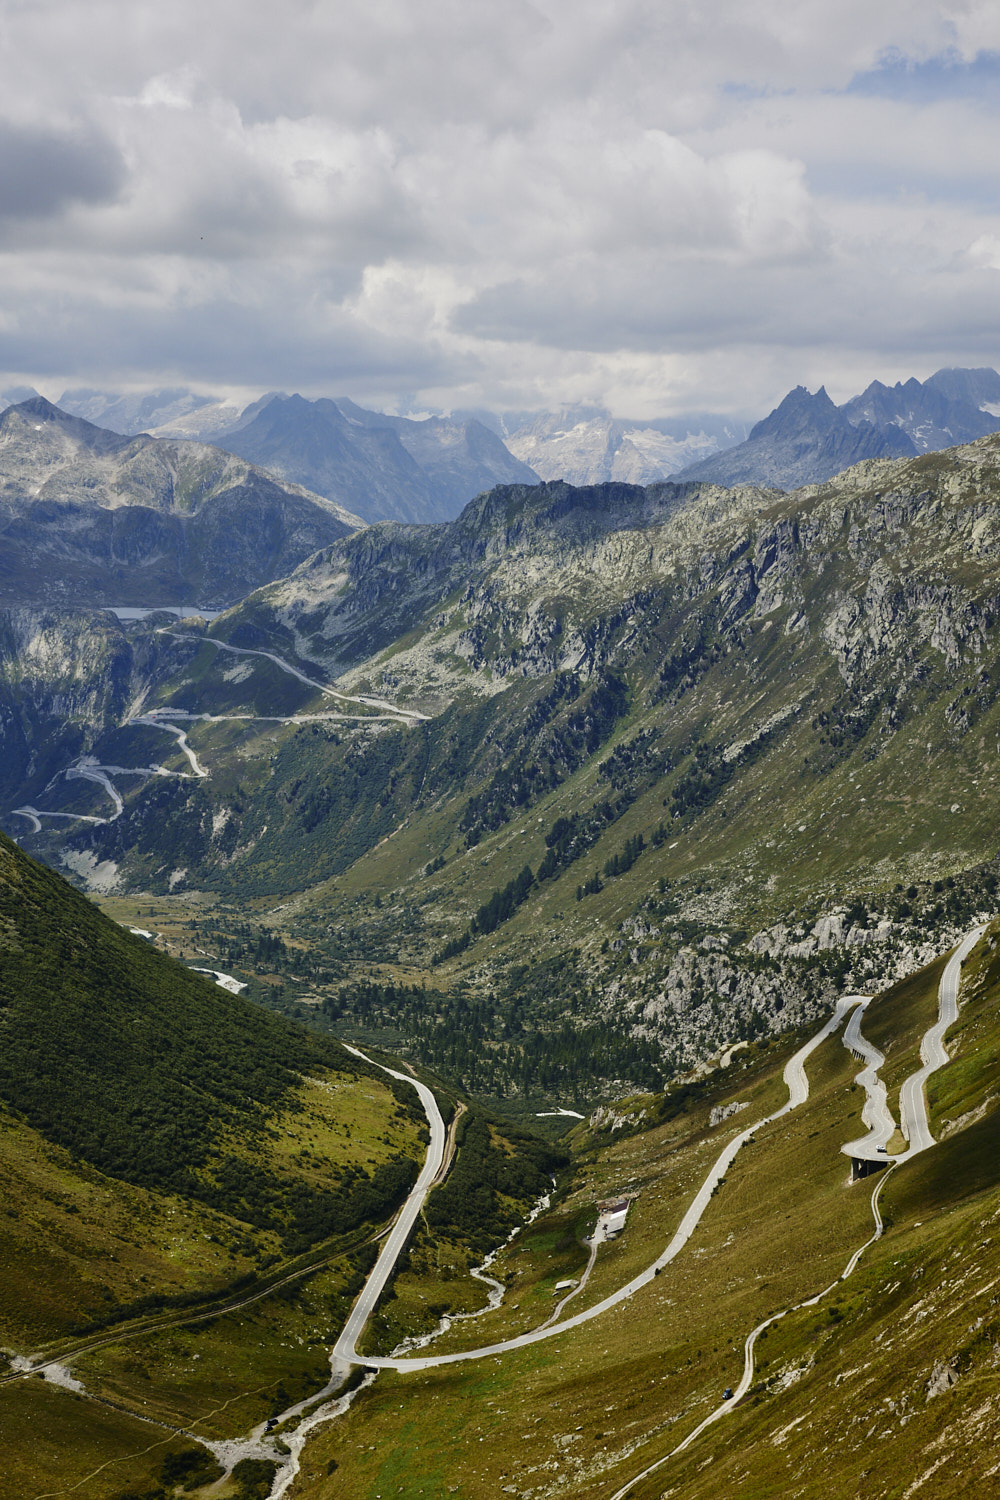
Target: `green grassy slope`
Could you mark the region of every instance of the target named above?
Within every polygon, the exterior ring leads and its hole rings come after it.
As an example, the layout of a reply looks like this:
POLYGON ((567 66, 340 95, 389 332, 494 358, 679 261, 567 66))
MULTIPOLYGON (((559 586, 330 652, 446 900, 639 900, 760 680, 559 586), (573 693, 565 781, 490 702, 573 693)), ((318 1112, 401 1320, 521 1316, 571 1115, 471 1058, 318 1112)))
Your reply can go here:
MULTIPOLYGON (((435 1492, 475 1500, 502 1493, 541 1500, 601 1500, 675 1446, 740 1378, 744 1337, 755 1324, 832 1282, 871 1231, 870 1182, 853 1185, 839 1144, 857 1134, 861 1095, 852 1082, 858 1064, 831 1038, 807 1065, 813 1090, 806 1107, 765 1130, 741 1153, 685 1252, 629 1304, 550 1342, 488 1360, 407 1375, 383 1374, 344 1420, 313 1439, 295 1495, 317 1499, 435 1492)), ((719 1495, 885 1500, 993 1493, 1000 1406, 996 1392, 998 1249, 997 1103, 992 1086, 1000 1047, 1000 1001, 994 942, 969 967, 953 1061, 939 1076, 935 1097, 964 1105, 962 1121, 937 1146, 890 1176, 883 1191, 886 1236, 866 1253, 856 1274, 816 1307, 784 1318, 758 1343, 756 1383, 740 1407, 634 1490, 636 1500, 716 1500, 719 1495), (956 1382, 937 1395, 928 1392, 943 1367, 956 1382)), ((708 1164, 734 1125, 742 1127, 778 1102, 780 1068, 794 1041, 747 1052, 672 1119, 646 1127, 663 1109, 652 1099, 631 1101, 632 1124, 608 1137, 579 1130, 576 1181, 568 1197, 512 1245, 493 1270, 508 1285, 503 1309, 458 1327, 434 1348, 469 1347, 540 1323, 555 1301, 554 1281, 580 1274, 584 1256, 575 1238, 593 1219, 595 1201, 620 1190, 638 1193, 623 1238, 601 1252, 582 1307, 647 1265, 666 1241, 708 1164), (747 1102, 733 1121, 710 1127, 711 1105, 747 1102)), ((927 971, 875 1001, 871 1016, 898 1023, 899 1055, 917 1067, 917 1035, 939 976, 927 971)))
MULTIPOLYGON (((139 1475, 148 1491, 165 1453, 131 1461, 151 1444, 176 1444, 172 1431, 211 1406, 229 1407, 250 1425, 271 1410, 278 1386, 305 1395, 323 1384, 330 1320, 343 1316, 366 1263, 371 1237, 408 1190, 423 1154, 424 1120, 414 1093, 345 1053, 338 1043, 314 1036, 205 980, 108 920, 65 881, 0 838, 0 1427, 5 1434, 5 1480, 19 1496, 78 1482, 104 1455, 122 1476, 139 1475), (106 1341, 126 1352, 123 1371, 106 1352, 107 1372, 91 1377, 103 1406, 39 1379, 11 1380, 8 1361, 21 1356, 66 1358, 106 1341), (185 1394, 167 1329, 194 1327, 212 1379, 185 1394), (220 1310, 309 1268, 321 1268, 254 1302, 232 1330, 220 1310), (138 1426, 128 1412, 148 1416, 150 1385, 162 1393, 167 1428, 138 1426), (248 1359, 243 1322, 266 1330, 253 1344, 270 1347, 262 1366, 248 1359), (300 1323, 310 1331, 295 1358, 282 1353, 300 1323), (326 1278, 321 1301, 306 1292, 318 1274, 326 1278), (53 1403, 63 1411, 63 1442, 55 1436, 53 1403)), ((107 1475, 81 1494, 115 1495, 107 1475)))

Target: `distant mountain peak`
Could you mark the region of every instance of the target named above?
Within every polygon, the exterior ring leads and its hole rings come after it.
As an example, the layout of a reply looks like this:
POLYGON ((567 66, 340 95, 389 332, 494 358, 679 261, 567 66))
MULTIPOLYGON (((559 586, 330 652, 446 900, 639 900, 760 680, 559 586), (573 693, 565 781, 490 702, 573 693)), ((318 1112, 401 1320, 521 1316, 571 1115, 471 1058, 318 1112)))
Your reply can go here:
POLYGON ((825 482, 842 470, 865 459, 906 457, 975 440, 1000 429, 1000 376, 994 370, 940 370, 923 383, 912 377, 891 387, 876 378, 861 394, 836 407, 823 386, 814 395, 801 385, 792 389, 772 412, 754 426, 746 442, 683 470, 678 478, 729 484, 767 484, 786 490, 806 484, 825 482))
POLYGON ((216 444, 344 506, 369 521, 438 522, 455 517, 472 498, 500 483, 535 483, 535 471, 512 454, 498 435, 474 418, 432 417, 420 420, 366 410, 350 400, 271 394, 248 408, 234 428, 212 437, 216 444))

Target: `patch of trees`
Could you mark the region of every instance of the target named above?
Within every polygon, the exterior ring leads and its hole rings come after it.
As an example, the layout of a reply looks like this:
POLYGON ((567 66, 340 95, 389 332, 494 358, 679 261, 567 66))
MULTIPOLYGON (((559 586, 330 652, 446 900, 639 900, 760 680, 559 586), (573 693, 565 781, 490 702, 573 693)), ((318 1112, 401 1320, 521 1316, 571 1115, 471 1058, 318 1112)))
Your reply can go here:
POLYGON ((483 790, 469 799, 458 822, 468 847, 474 847, 485 834, 506 824, 518 809, 529 806, 541 796, 561 784, 601 747, 629 707, 629 692, 623 677, 604 669, 584 688, 575 674, 558 673, 547 693, 539 700, 503 746, 505 760, 483 790))
POLYGON ((604 866, 604 875, 609 878, 613 878, 625 873, 634 865, 646 847, 643 835, 639 833, 626 840, 622 849, 607 860, 604 866))
POLYGON ((551 1177, 568 1163, 567 1152, 535 1136, 507 1124, 495 1127, 475 1108, 459 1123, 457 1157, 445 1182, 429 1196, 424 1213, 430 1226, 469 1243, 480 1254, 504 1238, 521 1216, 510 1200, 523 1204, 541 1196, 549 1188, 551 1177))
POLYGON ((491 933, 499 926, 508 920, 527 898, 535 882, 530 866, 525 865, 517 875, 479 907, 470 925, 474 937, 491 933))
POLYGON ((732 777, 739 758, 726 761, 722 746, 699 742, 694 745, 691 761, 674 784, 671 795, 671 810, 674 816, 682 817, 688 813, 700 811, 712 803, 732 777))
POLYGON ((651 1089, 661 1086, 664 1065, 658 1048, 644 1039, 622 1036, 613 1025, 584 1021, 591 1003, 587 973, 577 954, 561 954, 530 965, 514 965, 504 980, 502 991, 474 992, 459 984, 452 993, 414 987, 349 984, 323 1006, 324 1017, 339 1029, 354 1026, 385 1037, 388 1046, 402 1046, 441 1075, 458 1081, 468 1092, 495 1099, 519 1095, 559 1097, 569 1101, 592 1093, 614 1077, 651 1089))
POLYGON ((619 791, 630 790, 635 795, 645 786, 650 785, 673 769, 674 763, 670 751, 662 749, 658 742, 658 732, 652 728, 646 728, 633 737, 617 746, 598 767, 598 775, 619 791))
POLYGON ((433 966, 462 953, 475 938, 491 933, 508 920, 527 898, 535 883, 535 878, 529 866, 525 865, 519 873, 501 889, 496 891, 478 908, 467 932, 445 945, 431 960, 433 966))

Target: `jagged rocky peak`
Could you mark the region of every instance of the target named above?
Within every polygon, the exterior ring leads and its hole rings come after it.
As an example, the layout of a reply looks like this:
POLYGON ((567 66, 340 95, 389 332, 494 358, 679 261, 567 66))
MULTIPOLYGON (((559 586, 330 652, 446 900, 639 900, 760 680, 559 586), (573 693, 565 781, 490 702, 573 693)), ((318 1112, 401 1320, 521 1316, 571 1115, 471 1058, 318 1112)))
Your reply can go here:
POLYGON ((747 441, 683 470, 677 478, 713 480, 721 484, 766 483, 785 489, 826 481, 849 467, 866 460, 903 457, 972 442, 1000 429, 1000 376, 992 369, 939 371, 922 383, 914 378, 890 386, 874 379, 863 393, 836 407, 823 386, 813 395, 804 386, 795 387, 770 414, 753 428, 747 441))
POLYGON ((9 408, 0 415, 0 446, 7 449, 17 446, 32 448, 41 452, 55 440, 63 453, 69 448, 100 454, 118 454, 130 445, 131 439, 99 427, 84 419, 68 413, 44 397, 38 394, 9 408))
POLYGON ((788 393, 774 410, 752 428, 749 436, 750 440, 767 436, 784 436, 806 433, 826 432, 838 427, 838 409, 822 385, 815 394, 811 394, 806 387, 799 385, 788 393))

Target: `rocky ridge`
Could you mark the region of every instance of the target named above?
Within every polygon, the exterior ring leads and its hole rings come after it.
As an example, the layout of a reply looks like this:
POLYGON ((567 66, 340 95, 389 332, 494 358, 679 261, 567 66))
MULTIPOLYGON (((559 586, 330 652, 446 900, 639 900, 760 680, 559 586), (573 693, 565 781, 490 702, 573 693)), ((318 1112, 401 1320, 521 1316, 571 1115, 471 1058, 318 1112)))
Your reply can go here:
MULTIPOLYGON (((298 938, 326 953, 342 978, 387 961, 442 985, 472 984, 488 1040, 452 1066, 486 1070, 485 1092, 510 1085, 510 1007, 528 1005, 538 1035, 581 1034, 576 1057, 605 1055, 600 1075, 610 1095, 711 1056, 722 1045, 811 1020, 842 987, 913 967, 994 901, 995 745, 1000 736, 999 437, 959 448, 899 462, 872 461, 794 495, 693 485, 503 487, 475 500, 455 523, 425 529, 384 523, 330 546, 211 625, 176 629, 178 658, 159 656, 146 703, 183 725, 210 774, 136 790, 122 782, 123 815, 91 831, 21 836, 54 859, 65 849, 117 864, 123 890, 164 882, 272 898, 298 938), (341 709, 274 665, 277 661, 350 697, 341 709), (233 727, 199 726, 198 714, 220 714, 233 727)), ((129 742, 95 737, 94 752, 121 764, 129 742)), ((430 1030, 417 1045, 440 1067, 430 1030)), ((567 1061, 564 1102, 575 1098, 567 1061)))
POLYGON ((332 502, 276 479, 244 461, 203 444, 120 435, 66 414, 39 397, 7 409, 0 418, 0 535, 3 539, 0 585, 5 602, 134 605, 229 602, 290 569, 317 548, 360 527, 363 522, 332 502))

